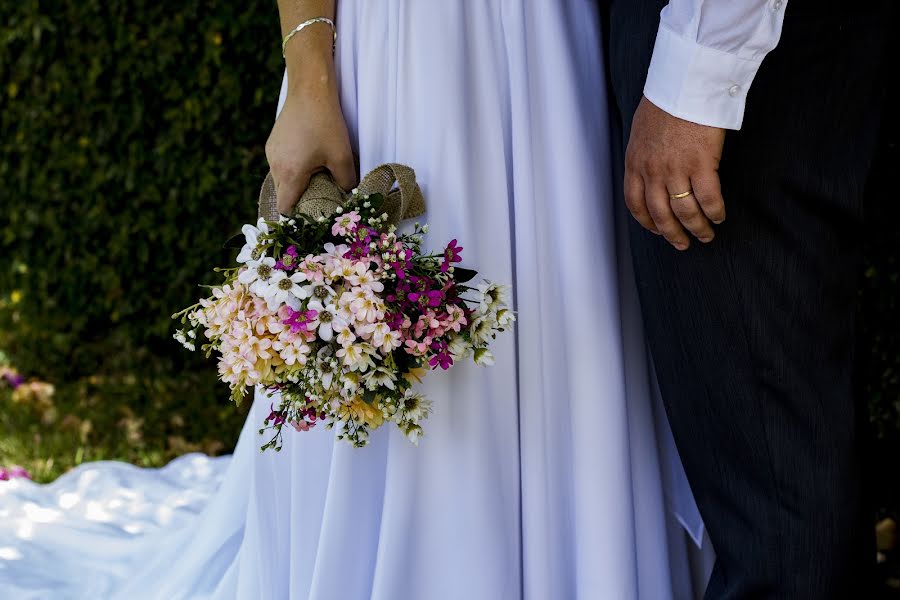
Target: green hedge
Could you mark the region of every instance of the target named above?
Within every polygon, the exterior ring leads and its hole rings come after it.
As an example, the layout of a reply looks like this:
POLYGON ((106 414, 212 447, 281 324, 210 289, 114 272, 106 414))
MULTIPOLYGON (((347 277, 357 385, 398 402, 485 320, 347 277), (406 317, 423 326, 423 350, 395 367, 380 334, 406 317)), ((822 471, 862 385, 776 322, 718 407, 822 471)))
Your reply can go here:
MULTIPOLYGON (((189 401, 200 419, 210 418, 210 408, 227 400, 227 391, 215 385, 212 365, 183 351, 171 338, 171 312, 194 301, 200 290, 194 287, 211 265, 226 259, 220 246, 236 225, 255 218, 255 200, 265 169, 264 144, 272 122, 281 79, 277 9, 273 0, 185 2, 150 0, 22 0, 0 3, 0 107, 0 345, 23 372, 54 382, 63 398, 69 385, 79 387, 87 376, 136 375, 132 398, 115 398, 140 413, 189 401)), ((227 413, 213 419, 228 430, 222 437, 230 441, 241 415, 226 404, 227 413)))

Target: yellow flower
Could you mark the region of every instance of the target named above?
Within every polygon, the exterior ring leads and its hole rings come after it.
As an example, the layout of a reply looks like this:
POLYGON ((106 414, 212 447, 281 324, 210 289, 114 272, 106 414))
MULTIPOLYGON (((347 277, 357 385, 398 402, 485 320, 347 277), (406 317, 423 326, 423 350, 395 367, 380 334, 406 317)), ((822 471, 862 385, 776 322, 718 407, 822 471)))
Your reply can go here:
POLYGON ((428 371, 427 369, 420 367, 413 367, 408 372, 403 375, 406 380, 410 383, 421 383, 428 371))
POLYGON ((358 423, 367 425, 370 429, 374 429, 382 425, 384 420, 382 412, 373 404, 375 403, 370 404, 361 399, 356 398, 342 405, 338 412, 339 417, 344 420, 352 420, 358 423))

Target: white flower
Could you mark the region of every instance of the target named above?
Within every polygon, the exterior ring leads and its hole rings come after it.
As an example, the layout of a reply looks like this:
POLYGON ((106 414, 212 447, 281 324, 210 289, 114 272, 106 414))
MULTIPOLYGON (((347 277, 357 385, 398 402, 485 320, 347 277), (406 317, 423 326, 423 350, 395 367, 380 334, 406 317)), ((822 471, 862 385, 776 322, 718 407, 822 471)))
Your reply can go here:
POLYGON ((275 272, 275 259, 270 257, 263 257, 257 260, 252 260, 247 261, 245 269, 242 270, 238 276, 238 281, 243 284, 249 286, 252 292, 261 296, 261 293, 275 272))
POLYGON ((384 305, 380 298, 371 291, 364 288, 354 288, 351 293, 352 300, 349 307, 358 322, 363 322, 374 323, 384 317, 384 305))
POLYGON ((371 355, 374 349, 371 345, 364 343, 352 344, 346 347, 340 348, 336 353, 337 358, 342 359, 345 366, 352 371, 364 372, 370 368, 374 368, 374 363, 371 355))
POLYGON ((418 442, 420 438, 423 434, 423 430, 419 425, 413 424, 406 424, 402 429, 404 434, 412 444, 418 446, 418 442))
POLYGON ((349 326, 339 329, 336 339, 340 345, 345 347, 351 344, 356 341, 357 337, 349 326))
POLYGON ((402 344, 400 331, 392 331, 387 323, 381 322, 368 324, 357 327, 358 332, 366 339, 371 341, 373 345, 381 350, 386 354, 391 352, 402 344))
MULTIPOLYGON (((194 351, 196 348, 193 342, 188 340, 186 336, 184 331, 179 330, 175 332, 174 337, 182 346, 191 351, 194 351)), ((188 331, 187 336, 195 337, 191 335, 194 331, 188 331)))
POLYGON ((345 244, 336 245, 328 241, 323 247, 327 256, 336 259, 343 259, 344 255, 350 250, 349 246, 345 244))
POLYGON ((395 389, 396 374, 391 370, 383 366, 380 366, 373 370, 366 376, 365 381, 366 388, 372 391, 376 390, 379 387, 385 387, 391 390, 395 389))
POLYGON ((483 347, 474 349, 474 360, 477 365, 490 366, 494 364, 495 360, 493 355, 488 348, 483 347))
POLYGON ((242 232, 245 237, 245 244, 242 249, 237 258, 237 262, 241 263, 245 263, 255 259, 261 258, 261 253, 258 252, 259 242, 260 237, 269 233, 269 229, 268 225, 264 219, 260 218, 255 226, 246 223, 242 228, 242 232))
POLYGON ((338 370, 338 363, 334 358, 330 348, 327 346, 319 350, 317 357, 317 366, 321 381, 322 386, 325 390, 329 390, 332 386, 335 374, 338 370))
POLYGON ((347 328, 348 324, 340 314, 334 303, 324 304, 319 299, 311 299, 307 305, 307 310, 311 310, 316 311, 317 315, 314 319, 310 321, 308 328, 311 330, 318 328, 318 335, 324 341, 328 342, 332 340, 336 331, 341 331, 347 328))
POLYGON ((466 341, 462 335, 457 335, 452 338, 448 344, 448 350, 456 361, 464 359, 469 355, 472 349, 470 344, 466 341))
POLYGON ((278 351, 281 358, 287 365, 292 366, 296 364, 302 366, 306 364, 310 347, 304 343, 300 337, 294 343, 286 342, 279 340, 274 342, 272 346, 274 350, 278 351))
POLYGON ((374 272, 370 271, 361 263, 357 263, 357 267, 351 275, 347 279, 353 286, 379 293, 384 290, 384 285, 377 278, 374 272))
POLYGON ((502 309, 497 312, 496 320, 498 327, 502 329, 506 329, 516 321, 516 317, 514 313, 508 309, 502 309))
POLYGON ((361 378, 358 373, 350 372, 341 373, 342 395, 348 399, 352 399, 358 396, 361 382, 361 378))
POLYGON ((302 287, 306 293, 308 298, 319 300, 321 302, 325 302, 337 295, 336 294, 335 290, 329 285, 324 282, 311 282, 302 287))
POLYGON ((475 345, 481 344, 493 338, 496 334, 496 315, 493 313, 487 313, 476 317, 471 323, 470 332, 471 338, 475 345))
POLYGON ((307 298, 306 292, 300 284, 306 280, 306 276, 299 271, 289 275, 284 271, 275 270, 269 279, 266 287, 260 295, 266 299, 270 310, 277 311, 283 304, 287 304, 295 310, 299 310, 301 306, 300 300, 307 298))
POLYGON ((497 284, 483 281, 477 287, 480 299, 477 311, 482 314, 489 312, 494 312, 507 303, 507 297, 510 290, 510 286, 497 284))
POLYGON ((399 400, 398 413, 402 421, 407 421, 411 423, 416 423, 428 417, 431 412, 432 403, 419 393, 415 393, 408 389, 404 396, 399 400))

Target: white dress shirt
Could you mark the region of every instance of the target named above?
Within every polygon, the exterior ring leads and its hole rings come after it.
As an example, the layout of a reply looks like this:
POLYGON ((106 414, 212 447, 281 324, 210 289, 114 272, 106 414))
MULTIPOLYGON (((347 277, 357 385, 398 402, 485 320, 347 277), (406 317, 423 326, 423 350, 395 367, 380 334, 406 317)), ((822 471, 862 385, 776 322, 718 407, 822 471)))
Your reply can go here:
POLYGON ((692 122, 729 129, 740 129, 743 118, 746 96, 762 60, 778 44, 787 0, 672 0, 661 12, 661 20, 644 91, 647 99, 670 114, 692 122))

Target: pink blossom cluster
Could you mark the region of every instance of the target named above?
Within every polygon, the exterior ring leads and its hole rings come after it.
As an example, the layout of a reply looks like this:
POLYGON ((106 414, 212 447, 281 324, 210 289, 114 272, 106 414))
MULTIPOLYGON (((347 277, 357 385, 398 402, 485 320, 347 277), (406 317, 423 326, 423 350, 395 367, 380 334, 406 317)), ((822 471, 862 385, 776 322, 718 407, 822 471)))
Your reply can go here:
POLYGON ((13 466, 8 468, 4 467, 0 467, 0 481, 6 481, 14 479, 32 479, 31 475, 24 467, 18 466, 13 466))

